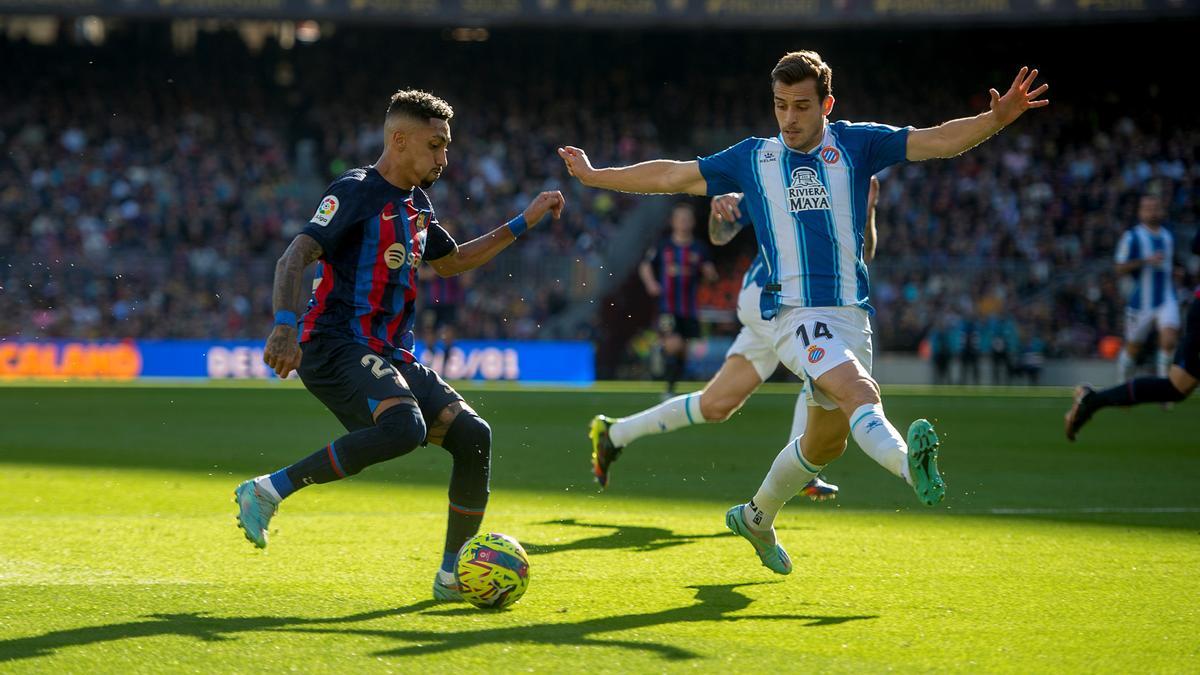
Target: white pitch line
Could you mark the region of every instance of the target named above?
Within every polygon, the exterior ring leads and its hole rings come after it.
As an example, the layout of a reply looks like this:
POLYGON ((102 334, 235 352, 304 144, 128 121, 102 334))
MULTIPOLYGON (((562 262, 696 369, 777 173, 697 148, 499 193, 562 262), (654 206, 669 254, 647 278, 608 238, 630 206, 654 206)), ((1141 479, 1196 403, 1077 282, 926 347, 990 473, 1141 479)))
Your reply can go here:
MULTIPOLYGON (((1173 513, 1200 513, 1200 507, 1086 507, 1082 508, 992 508, 982 512, 995 515, 1049 515, 1072 514, 1150 514, 1173 513)), ((967 513, 967 511, 956 511, 960 513, 967 513)))

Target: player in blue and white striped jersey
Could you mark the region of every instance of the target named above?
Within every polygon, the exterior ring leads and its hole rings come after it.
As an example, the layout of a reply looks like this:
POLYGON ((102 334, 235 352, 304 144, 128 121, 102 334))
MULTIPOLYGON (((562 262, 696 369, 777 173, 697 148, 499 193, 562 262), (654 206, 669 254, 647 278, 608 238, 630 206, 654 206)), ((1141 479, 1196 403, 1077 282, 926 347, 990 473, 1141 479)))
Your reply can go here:
POLYGON ((1049 104, 1038 98, 1048 87, 1031 88, 1038 72, 1023 67, 1004 96, 992 89, 990 111, 925 129, 827 121, 834 105, 831 68, 813 51, 785 53, 771 73, 773 103, 780 134, 771 138, 750 138, 714 155, 687 162, 656 160, 619 168, 594 169, 581 148, 559 148, 569 172, 587 186, 630 192, 708 194, 743 192, 767 272, 760 300, 761 317, 773 323, 775 350, 782 362, 812 385, 807 430, 781 450, 753 501, 729 509, 726 525, 751 542, 764 565, 780 574, 791 573, 791 561, 776 540, 772 523, 781 506, 828 463, 843 453, 850 434, 870 457, 912 485, 922 503, 934 505, 944 497, 944 485, 936 467, 938 439, 927 420, 913 421, 906 440, 884 416, 878 386, 868 371, 871 345, 869 287, 862 251, 869 176, 900 162, 955 157, 993 136, 1028 110, 1049 104))
MULTIPOLYGON (((744 274, 737 302, 737 318, 742 325, 719 370, 700 391, 677 396, 655 406, 615 420, 603 414, 594 417, 589 427, 589 437, 592 442, 592 471, 601 487, 608 487, 611 466, 628 446, 642 437, 669 432, 692 425, 724 422, 742 407, 759 386, 774 374, 780 363, 774 343, 772 322, 761 318, 759 298, 762 291, 765 268, 761 254, 755 257, 744 274)), ((712 198, 708 229, 711 243, 717 246, 728 244, 744 228, 751 225, 748 212, 742 209, 743 194, 733 193, 712 198)), ((874 258, 876 246, 875 208, 879 184, 873 177, 869 194, 867 223, 864 233, 864 261, 868 263, 874 258)), ((802 488, 800 493, 816 501, 835 498, 838 487, 815 477, 802 488)), ((802 436, 807 424, 808 406, 806 393, 802 391, 797 398, 789 440, 802 436)))
POLYGON ((1138 225, 1124 232, 1118 244, 1115 259, 1117 272, 1129 275, 1133 283, 1128 299, 1126 312, 1125 345, 1118 358, 1118 381, 1128 381, 1131 367, 1136 361, 1139 351, 1151 328, 1156 327, 1159 333, 1159 348, 1156 359, 1156 372, 1159 378, 1165 377, 1177 342, 1180 323, 1179 303, 1172 278, 1174 253, 1174 244, 1172 234, 1162 226, 1163 208, 1159 196, 1150 194, 1141 196, 1138 207, 1138 225))

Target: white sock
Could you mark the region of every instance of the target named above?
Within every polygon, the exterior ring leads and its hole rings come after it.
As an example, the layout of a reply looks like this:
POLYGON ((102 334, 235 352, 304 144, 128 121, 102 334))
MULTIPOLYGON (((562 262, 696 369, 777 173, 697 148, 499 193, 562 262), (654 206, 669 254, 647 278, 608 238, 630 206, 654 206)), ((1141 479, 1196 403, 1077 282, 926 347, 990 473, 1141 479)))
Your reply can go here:
POLYGON ((700 412, 700 391, 672 398, 656 406, 633 415, 618 420, 611 425, 609 431, 609 438, 617 448, 624 447, 643 436, 667 432, 690 425, 701 424, 706 421, 700 412))
POLYGON ((270 480, 270 474, 265 474, 254 479, 257 488, 271 496, 278 502, 282 499, 280 495, 270 480))
POLYGON ((853 412, 850 418, 852 435, 862 450, 878 463, 895 475, 911 483, 908 473, 907 458, 908 449, 904 439, 884 415, 882 404, 870 404, 861 406, 853 412))
POLYGON ((791 432, 789 438, 795 439, 803 436, 807 425, 807 421, 808 407, 805 394, 802 392, 797 398, 794 411, 791 432))
POLYGON ((800 438, 797 437, 779 452, 754 498, 744 507, 743 516, 750 527, 756 530, 770 530, 776 516, 786 502, 796 495, 805 485, 823 469, 823 465, 814 465, 803 458, 800 446, 800 438))
POLYGON ((1124 348, 1120 350, 1117 360, 1117 382, 1124 382, 1130 379, 1129 377, 1132 361, 1128 353, 1124 348))
POLYGON ((1161 378, 1168 376, 1169 367, 1171 363, 1171 358, 1172 354, 1166 350, 1159 349, 1157 353, 1156 360, 1156 375, 1161 378))

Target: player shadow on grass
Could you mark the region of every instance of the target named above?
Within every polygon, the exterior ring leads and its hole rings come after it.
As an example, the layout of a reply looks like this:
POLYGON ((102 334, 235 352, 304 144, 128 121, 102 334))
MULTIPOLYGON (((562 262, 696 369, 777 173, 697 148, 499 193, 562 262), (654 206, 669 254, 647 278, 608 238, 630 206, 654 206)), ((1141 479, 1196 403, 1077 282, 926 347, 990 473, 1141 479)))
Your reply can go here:
MULTIPOLYGON (((706 622, 725 622, 749 620, 803 622, 800 626, 811 627, 836 625, 852 621, 875 619, 878 615, 831 616, 794 614, 731 615, 749 607, 754 600, 734 589, 745 586, 759 585, 767 582, 690 586, 696 593, 697 604, 640 614, 620 614, 566 623, 548 623, 462 631, 400 630, 282 627, 272 629, 287 632, 335 633, 403 640, 415 644, 372 654, 376 656, 405 656, 433 654, 467 649, 486 644, 613 647, 653 653, 671 661, 701 658, 701 654, 673 645, 617 639, 599 639, 599 635, 667 625, 706 622)), ((462 616, 479 616, 479 609, 459 608, 423 612, 423 616, 457 617, 462 616)))
POLYGON ((671 624, 741 620, 805 621, 808 627, 835 625, 851 621, 873 619, 876 615, 832 616, 793 614, 752 615, 730 615, 750 606, 753 600, 734 589, 759 583, 693 586, 699 604, 640 614, 621 614, 568 623, 535 624, 456 632, 424 630, 391 630, 348 627, 344 625, 421 613, 425 617, 479 616, 479 610, 463 607, 436 609, 437 601, 425 600, 398 608, 365 612, 330 618, 261 616, 253 617, 211 617, 202 613, 152 614, 141 620, 52 631, 37 636, 0 640, 0 663, 54 655, 62 648, 87 646, 136 638, 191 637, 203 642, 233 641, 238 634, 258 632, 292 632, 370 636, 407 641, 414 645, 378 652, 375 656, 398 656, 446 652, 487 644, 510 644, 515 643, 614 647, 655 653, 664 658, 676 660, 699 658, 697 653, 676 646, 647 642, 597 639, 596 635, 671 624))
POLYGON ((547 554, 568 551, 591 550, 626 549, 642 552, 653 551, 686 544, 701 540, 736 536, 730 531, 713 534, 687 535, 677 534, 664 528, 594 523, 581 523, 574 519, 565 519, 538 523, 542 525, 562 525, 576 527, 614 530, 608 534, 561 543, 524 543, 523 546, 529 554, 547 554))
POLYGON ((353 614, 344 617, 328 618, 260 616, 254 617, 212 617, 200 612, 169 614, 149 614, 144 619, 114 624, 82 627, 48 632, 38 636, 0 640, 0 663, 53 655, 61 648, 84 646, 136 638, 175 636, 180 637, 192 637, 204 642, 220 642, 234 640, 236 634, 284 628, 288 627, 361 622, 419 612, 437 605, 437 601, 431 599, 398 608, 353 614))

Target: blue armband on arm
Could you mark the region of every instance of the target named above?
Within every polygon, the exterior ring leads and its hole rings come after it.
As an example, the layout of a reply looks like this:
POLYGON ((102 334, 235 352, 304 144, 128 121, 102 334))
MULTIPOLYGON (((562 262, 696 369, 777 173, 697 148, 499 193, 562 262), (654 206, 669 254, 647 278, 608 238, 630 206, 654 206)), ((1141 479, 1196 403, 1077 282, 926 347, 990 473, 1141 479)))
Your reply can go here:
POLYGON ((285 325, 293 327, 296 327, 297 323, 297 317, 296 313, 288 310, 280 310, 275 313, 274 318, 274 325, 285 325))
POLYGON ((511 220, 506 223, 515 238, 520 236, 529 228, 522 212, 511 220))

